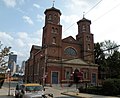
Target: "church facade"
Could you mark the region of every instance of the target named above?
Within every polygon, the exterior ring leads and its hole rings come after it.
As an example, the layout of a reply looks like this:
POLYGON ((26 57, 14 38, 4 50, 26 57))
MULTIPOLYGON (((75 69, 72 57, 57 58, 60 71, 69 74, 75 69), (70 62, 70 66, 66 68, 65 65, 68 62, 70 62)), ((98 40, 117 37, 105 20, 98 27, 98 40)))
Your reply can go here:
POLYGON ((52 7, 50 8, 45 10, 44 15, 45 13, 45 24, 43 28, 42 45, 43 46, 39 46, 33 45, 30 52, 30 56, 28 60, 26 61, 25 70, 25 81, 28 82, 35 82, 43 84, 49 84, 51 85, 56 84, 60 84, 67 83, 74 80, 72 79, 73 74, 76 69, 83 74, 80 76, 83 77, 79 80, 84 81, 89 81, 90 84, 97 84, 98 80, 98 65, 96 64, 94 64, 94 37, 90 30, 91 21, 83 17, 83 19, 82 19, 77 22, 78 28, 78 34, 76 35, 76 39, 71 36, 65 37, 67 38, 62 39, 62 24, 61 26, 60 21, 61 12, 60 10, 55 8, 56 7, 52 7))

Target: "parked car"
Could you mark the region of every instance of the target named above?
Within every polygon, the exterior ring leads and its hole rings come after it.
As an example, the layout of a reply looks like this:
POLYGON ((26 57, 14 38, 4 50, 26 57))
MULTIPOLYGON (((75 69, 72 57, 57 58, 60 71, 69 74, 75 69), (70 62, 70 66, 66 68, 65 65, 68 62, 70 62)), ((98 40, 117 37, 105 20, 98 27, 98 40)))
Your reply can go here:
MULTIPOLYGON (((15 94, 15 98, 47 98, 44 91, 45 91, 44 87, 42 85, 35 83, 29 83, 27 84, 21 84, 16 86, 15 94)), ((53 97, 53 95, 51 94, 47 94, 51 97, 53 97)))

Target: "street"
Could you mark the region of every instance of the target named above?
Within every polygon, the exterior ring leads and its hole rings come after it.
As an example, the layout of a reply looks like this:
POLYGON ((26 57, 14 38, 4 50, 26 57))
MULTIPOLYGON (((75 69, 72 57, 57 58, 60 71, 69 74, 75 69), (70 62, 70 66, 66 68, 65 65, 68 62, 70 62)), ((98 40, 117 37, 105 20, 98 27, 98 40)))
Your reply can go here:
MULTIPOLYGON (((9 82, 5 82, 2 88, 1 90, 0 88, 0 98, 16 98, 13 96, 15 89, 15 85, 16 87, 17 82, 11 82, 10 85, 10 95, 12 96, 8 96, 9 90, 9 82)), ((65 89, 61 89, 63 88, 55 86, 53 87, 45 87, 45 93, 52 93, 54 96, 54 98, 74 98, 76 97, 71 97, 66 95, 62 95, 61 93, 68 90, 67 88, 65 89)))
MULTIPOLYGON (((53 85, 52 87, 46 86, 45 87, 45 93, 48 93, 46 94, 51 93, 54 95, 53 98, 76 98, 76 97, 78 98, 120 98, 120 97, 107 96, 97 95, 92 94, 78 93, 78 96, 76 92, 77 92, 75 86, 69 87, 60 87, 60 85, 53 85), (77 96, 75 97, 71 97, 70 95, 75 96, 77 96)), ((9 84, 6 82, 5 82, 2 88, 1 90, 0 88, 0 98, 16 98, 13 96, 15 91, 15 87, 17 83, 18 82, 11 82, 10 89, 10 95, 12 96, 8 96, 9 92, 9 84)), ((48 98, 50 98, 49 96, 48 98)))

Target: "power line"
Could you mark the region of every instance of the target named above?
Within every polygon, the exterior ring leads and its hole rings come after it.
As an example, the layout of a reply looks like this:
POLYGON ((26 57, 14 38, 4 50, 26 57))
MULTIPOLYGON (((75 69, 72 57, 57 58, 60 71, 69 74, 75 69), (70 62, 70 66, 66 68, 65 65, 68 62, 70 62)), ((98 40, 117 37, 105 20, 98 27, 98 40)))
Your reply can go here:
POLYGON ((73 24, 68 27, 68 28, 63 31, 65 32, 66 31, 74 25, 76 23, 73 23, 73 24))
POLYGON ((120 6, 120 2, 119 4, 115 6, 109 10, 99 17, 92 22, 94 22, 101 18, 113 10, 119 6, 120 6))
POLYGON ((105 51, 108 51, 114 49, 118 47, 120 47, 120 45, 115 46, 104 50, 103 49, 103 53, 105 51))
MULTIPOLYGON (((87 11, 88 12, 84 14, 84 16, 90 12, 92 10, 99 4, 103 1, 101 0, 100 1, 87 11)), ((68 28, 63 31, 65 32, 66 31, 73 26, 76 22, 74 23, 68 27, 68 28)))
MULTIPOLYGON (((118 47, 120 47, 120 45, 117 45, 117 46, 103 50, 103 52, 108 51, 114 49, 118 47)), ((76 58, 67 59, 62 61, 62 62, 69 61, 74 59, 78 59, 78 57, 74 57, 76 58)), ((90 56, 94 55, 94 52, 92 52, 88 54, 83 56, 84 57, 90 56)))
POLYGON ((92 10, 99 4, 103 1, 101 0, 99 2, 86 12, 85 15, 87 14, 92 10))
MULTIPOLYGON (((93 23, 99 19, 103 17, 110 12, 119 6, 120 6, 120 2, 119 4, 115 6, 102 15, 93 21, 93 23)), ((98 3, 89 10, 88 9, 87 13, 83 14, 86 15, 87 14, 92 10, 99 4, 103 1, 101 0, 98 2, 98 3)), ((74 25, 76 23, 74 23, 71 25, 66 29, 65 29, 64 33, 66 31, 74 25)))

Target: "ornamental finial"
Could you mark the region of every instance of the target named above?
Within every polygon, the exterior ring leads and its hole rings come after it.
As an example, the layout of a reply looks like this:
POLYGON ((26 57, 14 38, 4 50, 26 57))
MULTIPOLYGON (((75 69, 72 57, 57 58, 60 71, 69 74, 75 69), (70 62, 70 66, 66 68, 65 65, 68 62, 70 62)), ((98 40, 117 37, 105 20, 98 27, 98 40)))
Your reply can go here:
POLYGON ((83 19, 85 16, 85 12, 83 12, 83 19))
POLYGON ((55 0, 53 0, 53 8, 54 6, 55 0))

